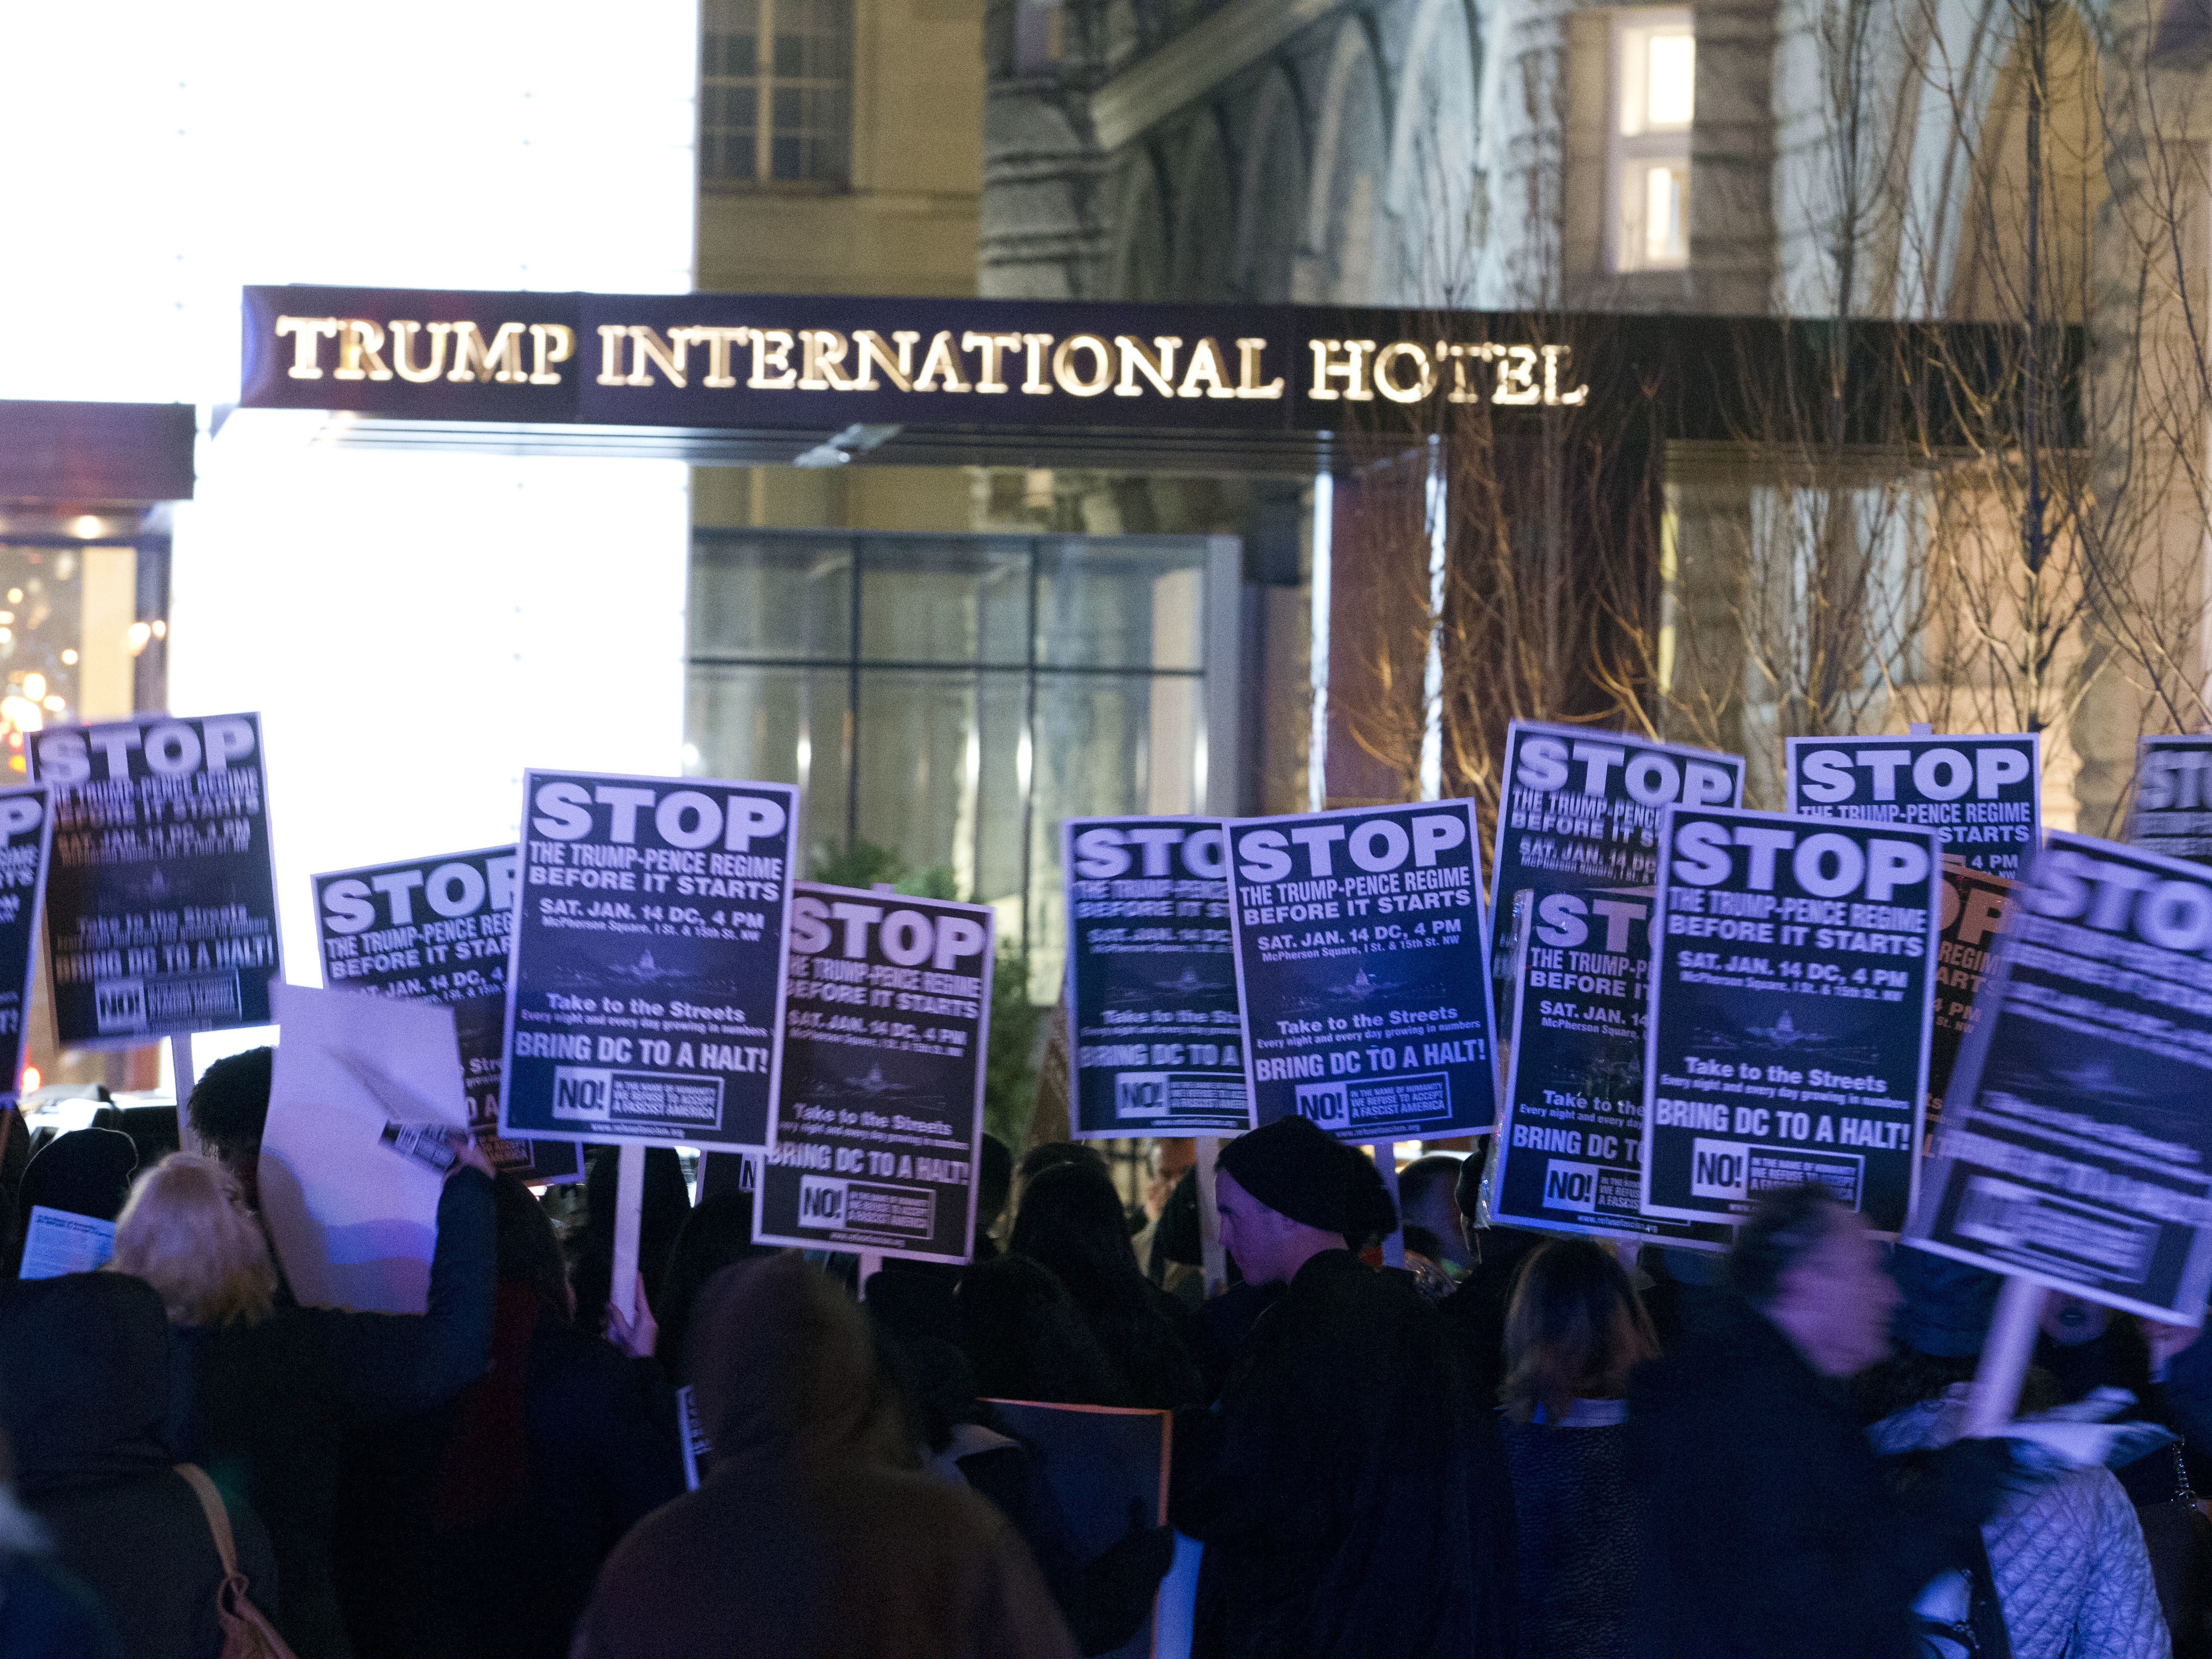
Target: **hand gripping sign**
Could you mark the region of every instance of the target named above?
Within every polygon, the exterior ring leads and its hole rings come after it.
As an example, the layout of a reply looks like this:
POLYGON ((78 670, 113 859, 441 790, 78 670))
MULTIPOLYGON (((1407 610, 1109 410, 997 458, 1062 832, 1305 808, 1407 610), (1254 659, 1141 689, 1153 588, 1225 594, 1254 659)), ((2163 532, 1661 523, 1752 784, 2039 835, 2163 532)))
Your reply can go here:
POLYGON ((1920 1142, 1942 884, 1934 830, 1735 811, 1670 808, 1662 822, 1662 855, 1644 1080, 1643 1212, 1680 1220, 1728 1220, 1748 1212, 1763 1192, 1810 1182, 1821 1184, 1881 1232, 1895 1233, 1908 1214, 1920 1142))
POLYGON ((647 1145, 678 1142, 722 1152, 766 1145, 781 1048, 792 830, 798 792, 779 784, 529 771, 525 776, 521 891, 508 974, 501 1122, 504 1135, 647 1145))
POLYGON ((1908 1243, 2002 1273, 2024 1276, 2156 1320, 2201 1325, 2212 1285, 2212 873, 2183 861, 2057 831, 2022 884, 1951 1083, 1908 1243))
POLYGON ((33 775, 53 788, 54 850, 45 902, 58 1040, 64 1046, 118 1047, 145 1042, 156 1036, 264 1024, 271 1020, 270 987, 283 976, 260 719, 247 714, 190 719, 150 714, 91 726, 56 728, 27 735, 33 775))
POLYGON ((1229 868, 1233 935, 1254 1112, 1263 1123, 1297 1111, 1346 1140, 1364 1144, 1481 1133, 1492 1127, 1496 1092, 1492 1014, 1472 802, 1444 801, 1230 822, 1229 868))
POLYGON ((1065 819, 1062 829, 1068 925, 1067 1002, 1074 1138, 1235 1134, 1251 1127, 1231 944, 1222 824, 1216 820, 1127 817, 1065 819))
POLYGON ((1985 735, 1790 738, 1786 744, 1789 803, 1794 813, 1936 828, 1946 853, 1977 872, 2017 877, 2039 842, 2039 738, 2034 734, 1985 735))
POLYGON ((1638 1166, 1643 1149, 1643 1083, 1654 892, 1647 888, 1549 893, 1536 902, 1522 961, 1507 1088, 1497 1143, 1486 1175, 1484 1221, 1716 1250, 1727 1249, 1732 1236, 1727 1225, 1663 1219, 1641 1215, 1638 1166))
POLYGON ((836 1248, 949 1264, 970 1260, 982 1120, 995 914, 989 907, 799 883, 793 900, 783 1060, 773 1150, 764 1162, 756 1237, 762 1242, 811 1249, 836 1248))
POLYGON ((317 875, 313 879, 319 946, 326 986, 453 1006, 473 1133, 495 1166, 531 1182, 570 1182, 583 1176, 580 1149, 575 1142, 509 1140, 497 1135, 506 982, 520 866, 516 848, 508 846, 317 875))

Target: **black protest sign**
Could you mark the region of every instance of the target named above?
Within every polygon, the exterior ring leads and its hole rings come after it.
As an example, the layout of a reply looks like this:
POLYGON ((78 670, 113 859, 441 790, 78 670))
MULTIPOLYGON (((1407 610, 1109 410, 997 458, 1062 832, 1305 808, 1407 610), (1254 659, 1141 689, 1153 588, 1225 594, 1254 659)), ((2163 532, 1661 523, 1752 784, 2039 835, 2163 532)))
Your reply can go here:
POLYGON ((2156 1320, 2201 1324, 2212 1285, 2212 874, 2191 864, 2077 835, 2055 832, 2017 891, 1977 1018, 1960 1054, 1909 1237, 1915 1245, 2003 1273, 2021 1274, 2156 1320))
POLYGON ((530 771, 525 776, 520 893, 507 985, 500 1128, 509 1137, 759 1149, 767 1143, 781 1044, 791 844, 798 792, 781 784, 530 771))
POLYGON ((1254 1112, 1263 1124, 1297 1111, 1347 1141, 1366 1143, 1481 1133, 1492 1126, 1496 1091, 1490 991, 1472 803, 1449 801, 1235 821, 1229 825, 1232 932, 1254 1112))
POLYGON ((511 846, 320 874, 313 878, 319 951, 326 986, 453 1006, 472 1134, 495 1166, 531 1182, 574 1181, 583 1176, 580 1150, 575 1142, 511 1140, 498 1135, 498 1116, 506 984, 519 872, 518 850, 511 846))
POLYGON ((1644 1054, 1653 892, 1647 889, 1550 893, 1536 902, 1521 972, 1505 1098, 1485 1189, 1488 1220, 1597 1236, 1725 1249, 1732 1236, 1727 1225, 1652 1218, 1639 1213, 1644 1054))
POLYGON ((1747 1212, 1763 1192, 1814 1182, 1884 1233, 1903 1226, 1912 1195, 1925 1091, 1941 884, 1936 838, 1933 830, 1737 811, 1670 809, 1662 822, 1662 857, 1644 1084, 1644 1212, 1681 1220, 1726 1220, 1747 1212))
POLYGON ((1066 998, 1074 1138, 1235 1134, 1251 1127, 1231 945, 1222 824, 1211 819, 1067 818, 1062 827, 1068 927, 1066 998))
POLYGON ((1741 803, 1744 763, 1742 757, 1656 742, 1626 734, 1516 720, 1509 725, 1491 893, 1492 909, 1504 915, 1519 890, 1544 892, 1615 886, 1642 887, 1656 883, 1658 813, 1668 805, 1735 806, 1741 803))
POLYGON ((58 1041, 64 1046, 116 1047, 145 1042, 159 1036, 270 1024, 270 986, 283 974, 260 719, 247 714, 190 719, 150 714, 89 726, 58 728, 27 734, 33 777, 52 788, 53 848, 44 904, 52 961, 58 1041))
POLYGON ((25 1014, 30 998, 41 898, 50 850, 52 821, 51 790, 41 785, 0 791, 0 1058, 7 1067, 0 1080, 0 1106, 12 1102, 17 1096, 26 1036, 25 1014))
POLYGON ((842 1248, 928 1261, 963 1262, 970 1258, 982 1117, 995 913, 983 906, 799 883, 793 897, 783 1059, 772 1151, 763 1164, 755 1237, 762 1242, 808 1248, 842 1248))
POLYGON ((2161 735, 2139 738, 2137 770, 2127 836, 2128 842, 2144 850, 2197 863, 2212 865, 2212 735, 2161 735))
POLYGON ((1790 738, 1786 744, 1789 805, 1797 814, 1936 828, 1941 835, 1944 853, 1977 871, 2010 877, 2018 876, 2039 842, 2039 738, 2034 734, 1985 735, 1790 738))
POLYGON ((2008 878, 1971 871, 1954 860, 1946 860, 1930 1048, 1926 1127, 1932 1129, 1938 1121, 1963 1039, 1973 1023, 1997 936, 2009 916, 2014 883, 2008 878))

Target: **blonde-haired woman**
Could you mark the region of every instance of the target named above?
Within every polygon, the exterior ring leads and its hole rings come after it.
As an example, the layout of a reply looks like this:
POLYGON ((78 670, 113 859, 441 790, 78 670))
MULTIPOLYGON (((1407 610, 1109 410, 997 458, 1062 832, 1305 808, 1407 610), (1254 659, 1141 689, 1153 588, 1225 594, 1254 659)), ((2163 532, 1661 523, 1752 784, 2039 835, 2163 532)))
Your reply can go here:
POLYGON ((1627 1659, 1638 1577, 1638 1509, 1628 1474, 1626 1397, 1630 1370, 1657 1353, 1657 1343, 1633 1285, 1612 1252, 1586 1238, 1548 1242, 1527 1258, 1514 1290, 1506 1321, 1505 1445, 1515 1505, 1520 1582, 1521 1659, 1627 1659))
POLYGON ((212 1158, 174 1153, 139 1177, 118 1218, 112 1269, 145 1279, 161 1296, 173 1328, 171 1440, 175 1456, 205 1467, 222 1487, 247 1499, 265 1519, 278 1557, 276 1626, 301 1659, 346 1659, 351 1650, 332 1575, 331 1542, 346 1434, 359 1423, 410 1416, 451 1396, 486 1368, 491 1337, 495 1270, 494 1212, 489 1165, 472 1146, 448 1176, 440 1203, 426 1315, 410 1316, 300 1307, 284 1289, 261 1227, 229 1171, 212 1158))

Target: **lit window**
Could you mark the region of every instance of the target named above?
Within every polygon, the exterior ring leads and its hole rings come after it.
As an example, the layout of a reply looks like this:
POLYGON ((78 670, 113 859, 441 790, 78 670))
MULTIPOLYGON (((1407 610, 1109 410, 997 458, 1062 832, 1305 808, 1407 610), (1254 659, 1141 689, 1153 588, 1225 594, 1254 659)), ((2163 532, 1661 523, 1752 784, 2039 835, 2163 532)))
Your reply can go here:
POLYGON ((1638 10, 1617 14, 1613 37, 1613 77, 1614 119, 1611 122, 1609 181, 1611 264, 1615 270, 1680 269, 1687 264, 1691 130, 1694 116, 1695 41, 1689 12, 1638 10))
POLYGON ((849 179, 854 0, 705 0, 702 58, 700 164, 702 180, 721 185, 788 185, 842 188, 849 179))

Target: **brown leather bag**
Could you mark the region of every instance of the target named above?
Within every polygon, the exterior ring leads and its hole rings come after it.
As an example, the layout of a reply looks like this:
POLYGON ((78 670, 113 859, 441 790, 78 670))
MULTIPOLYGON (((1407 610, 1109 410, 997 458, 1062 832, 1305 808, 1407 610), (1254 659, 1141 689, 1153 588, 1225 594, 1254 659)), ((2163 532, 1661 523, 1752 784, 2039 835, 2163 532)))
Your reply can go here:
POLYGON ((210 1478, 195 1464, 179 1463, 173 1468, 192 1487, 205 1516, 225 1574, 216 1590, 216 1615, 222 1634, 222 1659, 296 1659, 263 1613, 249 1600, 249 1580, 238 1565, 230 1522, 220 1493, 210 1478))

